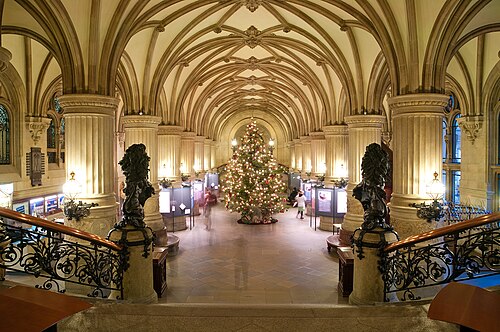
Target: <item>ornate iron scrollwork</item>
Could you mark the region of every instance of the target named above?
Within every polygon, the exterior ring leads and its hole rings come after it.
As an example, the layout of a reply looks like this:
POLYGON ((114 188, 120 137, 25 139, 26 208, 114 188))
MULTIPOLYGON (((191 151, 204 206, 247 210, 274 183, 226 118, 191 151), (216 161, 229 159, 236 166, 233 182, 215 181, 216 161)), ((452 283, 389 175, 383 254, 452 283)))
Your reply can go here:
POLYGON ((64 238, 61 233, 33 227, 28 229, 8 224, 0 220, 3 229, 0 233, 0 243, 9 243, 5 246, 0 246, 0 266, 7 269, 27 273, 37 277, 48 278, 41 284, 36 285, 37 288, 50 289, 54 288, 59 292, 64 293, 65 289, 62 282, 89 286, 91 289, 87 296, 95 297, 99 296, 106 297, 109 290, 117 290, 123 295, 122 281, 124 271, 127 267, 126 252, 117 252, 107 248, 102 248, 95 244, 84 244, 70 241, 64 238))
POLYGON ((436 243, 432 243, 420 248, 410 247, 397 250, 382 258, 382 269, 385 293, 385 300, 389 301, 391 295, 396 294, 401 301, 422 299, 419 290, 446 284, 454 280, 457 281, 488 276, 500 273, 500 234, 499 223, 495 222, 486 227, 471 229, 461 233, 454 234, 452 238, 446 238, 436 243))

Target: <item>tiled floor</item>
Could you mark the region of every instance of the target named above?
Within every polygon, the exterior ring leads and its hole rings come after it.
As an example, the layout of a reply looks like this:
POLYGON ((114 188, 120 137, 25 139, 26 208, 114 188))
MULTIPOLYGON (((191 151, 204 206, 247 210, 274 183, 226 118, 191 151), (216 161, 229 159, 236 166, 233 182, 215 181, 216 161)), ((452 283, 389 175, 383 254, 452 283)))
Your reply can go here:
POLYGON ((345 304, 348 300, 337 293, 338 274, 338 259, 334 253, 328 254, 326 247, 326 239, 331 233, 310 227, 308 216, 303 220, 295 219, 295 208, 277 216, 279 222, 271 225, 243 225, 236 222, 239 215, 225 210, 221 203, 212 212, 212 221, 208 230, 202 216, 196 218, 196 224, 193 229, 174 233, 180 238, 180 249, 177 256, 169 258, 167 267, 168 279, 168 287, 159 303, 224 303, 267 304, 345 304))

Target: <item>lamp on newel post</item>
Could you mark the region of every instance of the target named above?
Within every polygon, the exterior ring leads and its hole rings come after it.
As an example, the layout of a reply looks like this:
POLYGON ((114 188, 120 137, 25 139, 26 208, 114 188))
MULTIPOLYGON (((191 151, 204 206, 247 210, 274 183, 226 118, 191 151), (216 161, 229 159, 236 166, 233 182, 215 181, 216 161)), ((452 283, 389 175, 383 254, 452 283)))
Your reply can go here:
POLYGON ((268 146, 269 144, 269 149, 271 154, 273 154, 275 142, 271 137, 269 140, 268 146))
POLYGON ((439 181, 437 172, 434 172, 434 179, 426 187, 426 192, 433 200, 429 205, 424 202, 419 204, 415 203, 410 204, 411 207, 415 207, 417 210, 417 217, 431 222, 432 220, 439 221, 444 213, 444 209, 442 201, 445 191, 445 186, 439 181))
POLYGON ((238 146, 238 142, 236 138, 234 138, 231 140, 231 144, 233 153, 236 152, 237 146, 238 146))
POLYGON ((94 207, 99 205, 96 203, 83 203, 81 200, 77 203, 75 202, 77 198, 82 191, 81 185, 75 178, 75 173, 71 171, 70 175, 70 179, 63 185, 63 192, 65 196, 64 201, 64 215, 70 220, 74 219, 79 222, 81 219, 90 215, 90 208, 94 207))

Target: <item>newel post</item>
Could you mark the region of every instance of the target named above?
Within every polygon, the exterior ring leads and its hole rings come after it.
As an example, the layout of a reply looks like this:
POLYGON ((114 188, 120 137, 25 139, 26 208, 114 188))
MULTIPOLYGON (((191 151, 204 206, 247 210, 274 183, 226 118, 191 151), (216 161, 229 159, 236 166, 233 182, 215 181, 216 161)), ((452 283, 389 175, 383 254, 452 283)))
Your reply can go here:
POLYGON ((385 218, 387 214, 387 208, 385 200, 386 194, 384 190, 384 186, 389 166, 387 153, 376 142, 366 146, 366 151, 362 159, 361 167, 362 171, 362 180, 353 190, 353 196, 360 201, 364 209, 363 222, 360 228, 355 230, 353 236, 353 243, 355 252, 353 290, 349 298, 350 304, 371 304, 384 301, 384 284, 379 267, 383 248, 390 243, 397 241, 398 237, 391 226, 385 223, 385 218))
MULTIPOLYGON (((157 295, 153 287, 153 274, 152 253, 153 231, 144 223, 144 205, 147 199, 154 194, 154 188, 148 180, 149 163, 150 159, 146 152, 145 144, 133 144, 127 149, 123 158, 119 163, 126 178, 124 191, 126 196, 122 207, 123 219, 114 225, 108 235, 108 239, 127 248, 128 254, 128 265, 123 276, 123 299, 135 303, 157 303, 157 295)), ((117 298, 118 294, 112 292, 109 298, 117 298)))

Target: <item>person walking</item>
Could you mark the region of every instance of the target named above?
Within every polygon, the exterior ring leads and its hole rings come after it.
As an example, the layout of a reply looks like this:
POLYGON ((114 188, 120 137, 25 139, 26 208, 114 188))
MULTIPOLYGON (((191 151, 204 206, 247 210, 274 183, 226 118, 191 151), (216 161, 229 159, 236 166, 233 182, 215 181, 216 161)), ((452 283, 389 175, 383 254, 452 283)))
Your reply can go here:
POLYGON ((304 217, 303 216, 306 205, 306 200, 304 195, 302 191, 299 191, 298 196, 294 199, 296 200, 298 209, 296 219, 297 217, 298 219, 300 214, 300 219, 304 219, 304 217))

